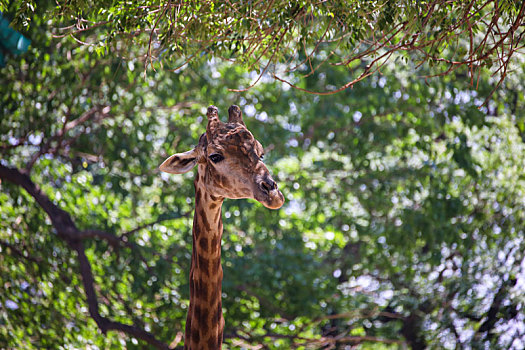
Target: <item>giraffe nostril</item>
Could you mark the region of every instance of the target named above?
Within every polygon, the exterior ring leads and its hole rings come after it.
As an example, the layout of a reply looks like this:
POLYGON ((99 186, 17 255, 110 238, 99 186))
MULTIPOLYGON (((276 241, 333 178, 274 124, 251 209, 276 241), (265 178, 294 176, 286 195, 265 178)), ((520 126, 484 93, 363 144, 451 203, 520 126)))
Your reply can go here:
POLYGON ((277 187, 276 183, 270 178, 266 178, 261 182, 261 186, 266 192, 270 192, 272 190, 276 189, 277 187))
POLYGON ((261 184, 261 187, 267 192, 269 192, 271 190, 269 186, 266 182, 263 181, 261 184))

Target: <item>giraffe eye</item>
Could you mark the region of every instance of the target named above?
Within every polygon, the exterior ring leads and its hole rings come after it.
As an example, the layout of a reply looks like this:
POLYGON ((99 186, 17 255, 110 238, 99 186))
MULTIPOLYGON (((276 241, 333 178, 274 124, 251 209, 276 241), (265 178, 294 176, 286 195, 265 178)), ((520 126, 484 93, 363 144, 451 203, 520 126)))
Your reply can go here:
POLYGON ((264 154, 261 154, 259 157, 260 160, 263 160, 264 158, 264 154))
POLYGON ((209 158, 213 163, 217 163, 223 160, 224 160, 224 156, 220 155, 222 154, 214 153, 209 156, 209 158))

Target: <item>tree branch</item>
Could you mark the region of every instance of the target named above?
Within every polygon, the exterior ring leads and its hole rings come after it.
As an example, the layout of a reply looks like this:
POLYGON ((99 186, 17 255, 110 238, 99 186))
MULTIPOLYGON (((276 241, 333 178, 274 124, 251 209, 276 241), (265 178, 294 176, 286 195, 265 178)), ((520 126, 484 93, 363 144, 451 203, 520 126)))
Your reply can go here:
POLYGON ((42 258, 38 257, 33 257, 29 255, 26 256, 23 251, 18 248, 14 245, 8 242, 2 241, 0 241, 0 246, 2 246, 10 250, 16 255, 24 259, 26 259, 35 263, 40 264, 43 262, 42 258))
MULTIPOLYGON (((99 122, 109 116, 110 106, 95 106, 81 115, 80 117, 71 121, 67 118, 64 122, 62 127, 56 134, 49 137, 46 143, 42 144, 37 152, 34 153, 26 166, 25 172, 29 173, 33 166, 42 155, 49 153, 56 153, 63 146, 62 141, 66 133, 91 119, 95 123, 99 122), (58 144, 54 147, 50 146, 55 142, 58 144)), ((75 141, 75 138, 71 139, 75 141)))
POLYGON ((97 238, 103 239, 109 243, 112 247, 117 248, 123 242, 121 237, 115 235, 105 231, 99 230, 85 230, 78 233, 78 239, 82 239, 97 238))
POLYGON ((169 349, 168 345, 157 339, 156 339, 154 335, 138 327, 117 322, 112 321, 100 315, 97 297, 94 287, 95 283, 90 263, 85 253, 83 245, 80 241, 73 241, 70 245, 77 253, 83 284, 87 299, 89 313, 104 334, 110 330, 122 331, 136 338, 143 340, 159 349, 169 349))
POLYGON ((129 237, 130 236, 139 231, 143 229, 168 220, 178 219, 184 217, 188 217, 191 213, 192 215, 192 211, 191 211, 175 216, 171 215, 167 216, 160 215, 156 220, 140 225, 133 229, 129 231, 123 233, 119 236, 119 240, 120 239, 127 241, 129 237))
POLYGON ((11 168, 0 164, 0 178, 22 187, 33 197, 40 206, 48 215, 59 236, 65 240, 72 239, 79 231, 68 213, 56 206, 41 190, 30 178, 27 174, 15 168, 11 168))
POLYGON ((85 250, 81 240, 93 236, 102 237, 107 240, 114 243, 121 240, 117 237, 105 232, 92 230, 90 231, 79 231, 70 215, 65 211, 53 203, 31 179, 28 175, 18 169, 5 166, 0 163, 0 178, 22 187, 33 197, 40 206, 48 215, 59 237, 63 239, 69 247, 77 252, 79 267, 85 294, 87 298, 88 308, 90 315, 94 320, 99 328, 104 334, 110 330, 120 331, 144 341, 158 349, 169 349, 168 345, 159 340, 152 334, 138 327, 117 322, 112 321, 100 315, 96 292, 94 287, 95 283, 90 263, 85 253, 85 250))

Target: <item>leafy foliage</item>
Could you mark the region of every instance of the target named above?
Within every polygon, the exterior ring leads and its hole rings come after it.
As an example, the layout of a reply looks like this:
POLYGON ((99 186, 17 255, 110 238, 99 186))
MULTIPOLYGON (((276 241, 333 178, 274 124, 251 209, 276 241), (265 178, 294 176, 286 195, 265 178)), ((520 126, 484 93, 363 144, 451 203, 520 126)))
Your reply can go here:
MULTIPOLYGON (((33 43, 28 54, 12 58, 0 72, 0 253, 0 348, 143 348, 153 344, 137 336, 137 329, 147 331, 164 344, 180 345, 188 300, 188 274, 191 250, 192 175, 164 176, 155 169, 169 154, 191 148, 204 130, 203 117, 206 106, 214 103, 222 111, 235 102, 246 113, 246 124, 267 149, 266 159, 288 202, 281 211, 270 211, 249 200, 225 201, 223 235, 224 297, 226 348, 262 346, 273 349, 339 347, 358 345, 362 348, 523 348, 525 338, 523 308, 524 264, 524 124, 523 63, 516 64, 514 73, 506 78, 487 105, 480 107, 499 81, 490 76, 490 70, 480 70, 477 90, 471 85, 464 67, 441 78, 424 81, 398 55, 383 65, 381 72, 340 93, 327 96, 313 96, 265 78, 251 90, 231 93, 226 87, 251 84, 258 74, 247 74, 243 67, 213 60, 196 61, 174 72, 159 70, 142 75, 140 48, 120 46, 128 56, 96 55, 97 44, 84 45, 70 36, 55 38, 45 5, 39 3, 27 33, 33 43), (69 214, 78 230, 76 240, 62 233, 32 193, 8 176, 8 169, 18 169, 40 187, 51 203, 69 214), (135 327, 134 331, 103 331, 93 315, 82 268, 82 251, 90 264, 100 317, 135 327)), ((329 85, 340 86, 348 82, 347 67, 337 66, 310 74, 298 83, 303 89, 319 91, 329 85)), ((121 32, 142 26, 147 29, 157 16, 133 16, 134 8, 105 5, 121 32)), ((70 1, 70 8, 85 16, 98 16, 95 4, 70 1)), ((330 52, 322 49, 310 57, 313 67, 322 62, 330 52)), ((199 14, 225 12, 216 4, 214 9, 199 7, 199 14)), ((108 34, 102 26, 91 29, 98 38, 108 34)), ((381 11, 394 15, 399 9, 385 5, 381 11)), ((431 76, 437 71, 423 66, 419 72, 431 76)), ((114 39, 112 46, 125 45, 125 41, 114 39)), ((221 21, 200 22, 211 26, 221 21)), ((7 14, 17 13, 15 4, 7 14)))
POLYGON ((518 1, 388 1, 337 0, 327 1, 296 1, 274 0, 269 2, 259 1, 155 1, 149 0, 119 1, 101 1, 75 0, 50 6, 25 0, 12 1, 12 6, 17 9, 14 19, 19 26, 31 26, 32 13, 40 7, 45 8, 44 17, 52 23, 54 37, 69 36, 78 42, 91 46, 99 55, 111 51, 127 56, 139 46, 142 55, 146 56, 143 63, 152 67, 160 66, 176 70, 188 63, 213 57, 232 62, 256 73, 254 79, 242 87, 234 83, 229 87, 242 90, 257 84, 263 76, 269 75, 297 89, 302 89, 300 81, 314 74, 316 70, 326 71, 332 65, 346 67, 347 78, 338 85, 318 87, 310 93, 329 94, 344 90, 381 69, 386 62, 400 54, 418 66, 435 66, 439 68, 429 75, 443 75, 467 66, 472 83, 480 78, 481 68, 491 68, 501 84, 512 66, 514 54, 523 48, 525 4, 518 1))

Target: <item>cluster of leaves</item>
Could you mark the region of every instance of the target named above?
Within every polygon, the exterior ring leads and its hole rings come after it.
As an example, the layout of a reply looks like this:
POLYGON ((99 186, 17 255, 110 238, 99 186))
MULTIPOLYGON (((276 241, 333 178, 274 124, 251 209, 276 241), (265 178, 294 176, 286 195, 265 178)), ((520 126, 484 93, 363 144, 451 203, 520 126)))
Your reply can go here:
MULTIPOLYGON (((430 1, 316 1, 307 0, 297 1, 273 0, 268 2, 260 1, 154 1, 150 0, 120 1, 100 1, 77 0, 57 4, 45 12, 45 18, 52 22, 55 37, 69 36, 80 43, 93 46, 99 55, 113 49, 126 56, 138 46, 144 58, 142 64, 160 65, 175 70, 190 62, 213 57, 240 64, 248 70, 258 72, 254 80, 244 87, 254 86, 266 73, 298 89, 297 82, 313 74, 321 66, 323 71, 333 65, 346 67, 347 79, 337 86, 329 87, 323 86, 309 92, 323 94, 330 94, 346 89, 377 71, 390 59, 401 54, 420 65, 436 65, 439 69, 432 75, 442 75, 466 66, 472 81, 479 79, 482 67, 493 67, 492 73, 500 76, 500 84, 507 75, 514 54, 523 48, 525 5, 519 1, 487 1, 483 0, 461 1, 434 0, 430 1), (87 32, 94 33, 87 41, 81 38, 87 32)), ((19 0, 11 3, 16 9, 15 24, 28 26, 36 5, 33 1, 19 0)), ((0 11, 8 5, 2 4, 0 11)))
MULTIPOLYGON (((101 317, 148 332, 163 344, 180 344, 188 301, 188 275, 191 251, 192 175, 163 176, 155 169, 169 154, 190 149, 204 130, 203 117, 206 105, 216 104, 223 113, 234 102, 244 110, 247 126, 267 149, 266 159, 288 202, 281 211, 270 211, 250 200, 226 201, 223 211, 225 227, 223 242, 225 338, 228 347, 263 347, 273 349, 339 347, 360 344, 360 348, 460 348, 464 347, 521 348, 525 341, 523 308, 524 196, 524 90, 525 66, 517 66, 515 75, 508 77, 487 106, 479 108, 498 82, 481 70, 478 90, 473 90, 463 69, 426 83, 398 60, 384 64, 382 75, 374 75, 340 94, 313 97, 274 81, 264 81, 248 92, 228 93, 227 86, 250 83, 254 77, 237 66, 210 61, 194 63, 176 72, 158 70, 142 77, 140 55, 130 50, 128 60, 114 55, 96 56, 96 46, 83 45, 91 36, 54 38, 46 16, 33 16, 28 35, 34 44, 22 58, 12 58, 0 72, 0 174, 8 167, 29 175, 53 204, 69 213, 82 235, 83 249, 74 250, 32 194, 8 179, 0 176, 0 348, 142 348, 148 344, 131 332, 101 332, 93 314, 79 257, 83 251, 91 267, 99 312, 101 317)), ((298 84, 307 91, 346 84, 346 67, 338 66, 311 73, 298 84)), ((322 49, 308 57, 314 67, 323 61, 330 52, 322 49)), ((119 19, 124 31, 130 18, 119 19)), ((87 2, 73 2, 70 8, 87 2)))

